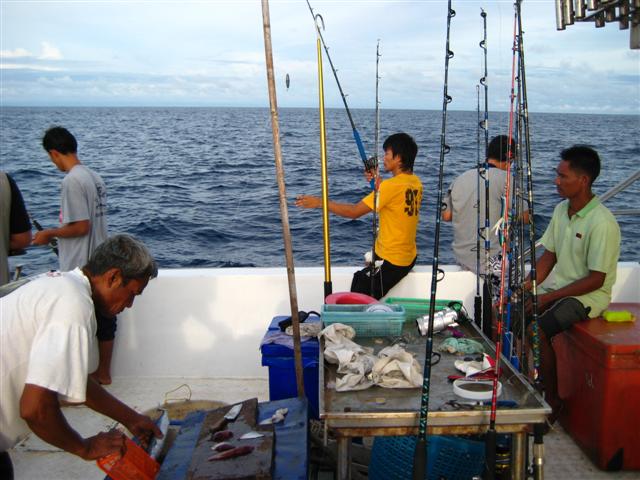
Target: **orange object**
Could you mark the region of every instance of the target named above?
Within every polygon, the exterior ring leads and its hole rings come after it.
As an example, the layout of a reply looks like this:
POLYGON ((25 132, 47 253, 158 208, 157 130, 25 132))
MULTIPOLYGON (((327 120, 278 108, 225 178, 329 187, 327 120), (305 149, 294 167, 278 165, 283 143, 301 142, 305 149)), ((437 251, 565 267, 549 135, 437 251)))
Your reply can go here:
POLYGON ((119 453, 110 454, 98 460, 97 463, 100 469, 107 473, 112 480, 153 480, 157 475, 161 465, 148 455, 143 449, 128 438, 125 441, 126 451, 124 457, 119 453))

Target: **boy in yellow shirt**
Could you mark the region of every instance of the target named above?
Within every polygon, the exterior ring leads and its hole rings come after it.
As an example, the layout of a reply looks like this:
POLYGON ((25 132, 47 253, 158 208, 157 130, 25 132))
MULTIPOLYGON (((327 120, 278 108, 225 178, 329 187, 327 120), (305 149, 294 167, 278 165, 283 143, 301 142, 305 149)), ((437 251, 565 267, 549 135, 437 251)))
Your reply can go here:
MULTIPOLYGON (((416 238, 423 188, 419 178, 413 174, 413 167, 418 148, 413 138, 405 133, 397 133, 388 137, 383 144, 384 154, 384 169, 392 174, 392 178, 384 180, 379 184, 377 198, 377 212, 379 216, 379 230, 375 243, 375 260, 383 262, 374 270, 373 293, 371 289, 371 268, 367 267, 355 273, 352 282, 351 291, 367 294, 380 299, 409 272, 414 265, 417 257, 416 238)), ((332 213, 347 218, 355 219, 373 211, 374 193, 371 192, 357 204, 351 204, 329 201, 328 208, 332 213)), ((296 198, 296 206, 304 208, 322 208, 322 199, 315 196, 301 195, 296 198)))

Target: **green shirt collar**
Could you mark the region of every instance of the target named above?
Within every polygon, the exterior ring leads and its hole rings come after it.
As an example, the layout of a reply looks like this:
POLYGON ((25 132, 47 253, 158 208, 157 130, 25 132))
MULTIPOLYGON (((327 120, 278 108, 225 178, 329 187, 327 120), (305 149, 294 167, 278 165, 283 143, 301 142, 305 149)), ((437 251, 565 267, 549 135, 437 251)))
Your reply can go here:
POLYGON ((579 211, 575 214, 583 218, 587 216, 589 212, 593 210, 595 208, 601 203, 598 197, 594 195, 594 197, 579 211))

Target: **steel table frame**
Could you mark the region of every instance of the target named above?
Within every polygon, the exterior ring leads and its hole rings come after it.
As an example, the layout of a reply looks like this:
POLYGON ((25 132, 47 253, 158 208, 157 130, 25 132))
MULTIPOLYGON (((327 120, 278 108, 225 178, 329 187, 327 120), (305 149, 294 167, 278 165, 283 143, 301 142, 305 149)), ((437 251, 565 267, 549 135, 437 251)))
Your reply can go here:
MULTIPOLYGON (((337 437, 338 449, 337 477, 341 480, 350 480, 350 446, 352 437, 417 435, 421 392, 420 388, 410 389, 388 389, 373 387, 365 390, 348 392, 335 392, 336 365, 326 364, 321 356, 319 363, 320 416, 325 422, 325 428, 332 430, 337 437)), ((503 386, 502 400, 515 400, 519 405, 514 408, 498 408, 496 422, 496 432, 513 434, 512 449, 512 478, 516 480, 524 479, 526 470, 527 432, 533 432, 533 424, 544 423, 551 409, 523 375, 517 372, 503 356, 501 362, 502 373, 500 379, 503 386)), ((427 434, 433 435, 482 434, 488 430, 490 415, 490 407, 482 407, 472 410, 438 410, 449 400, 464 400, 454 394, 447 376, 459 373, 452 363, 460 357, 443 352, 441 361, 432 367, 427 434)), ((403 339, 407 350, 415 354, 420 363, 424 363, 425 338, 418 335, 414 324, 406 322, 403 329, 403 339)), ((482 343, 489 354, 495 355, 494 346, 472 322, 461 327, 468 338, 472 338, 482 343)), ((398 338, 357 338, 353 340, 364 346, 372 346, 376 352, 398 338)), ((444 339, 437 334, 434 338, 434 352, 444 339)), ((324 350, 324 342, 321 342, 320 356, 324 350)))

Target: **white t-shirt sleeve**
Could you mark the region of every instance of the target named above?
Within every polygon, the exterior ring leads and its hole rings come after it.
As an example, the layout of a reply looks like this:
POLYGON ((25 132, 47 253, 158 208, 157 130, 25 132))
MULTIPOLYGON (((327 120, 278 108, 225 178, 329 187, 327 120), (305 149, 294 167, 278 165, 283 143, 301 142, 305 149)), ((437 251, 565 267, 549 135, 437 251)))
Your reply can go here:
POLYGON ((87 377, 91 367, 95 362, 92 353, 97 351, 97 347, 91 343, 96 342, 95 333, 83 323, 70 325, 51 321, 45 328, 39 331, 33 343, 30 355, 29 368, 25 383, 32 384, 57 392, 63 400, 71 402, 84 402, 86 398, 87 377))
POLYGON ((61 204, 63 217, 62 221, 64 224, 72 222, 87 220, 91 218, 86 194, 80 181, 76 178, 72 176, 64 179, 62 187, 62 199, 61 204))

